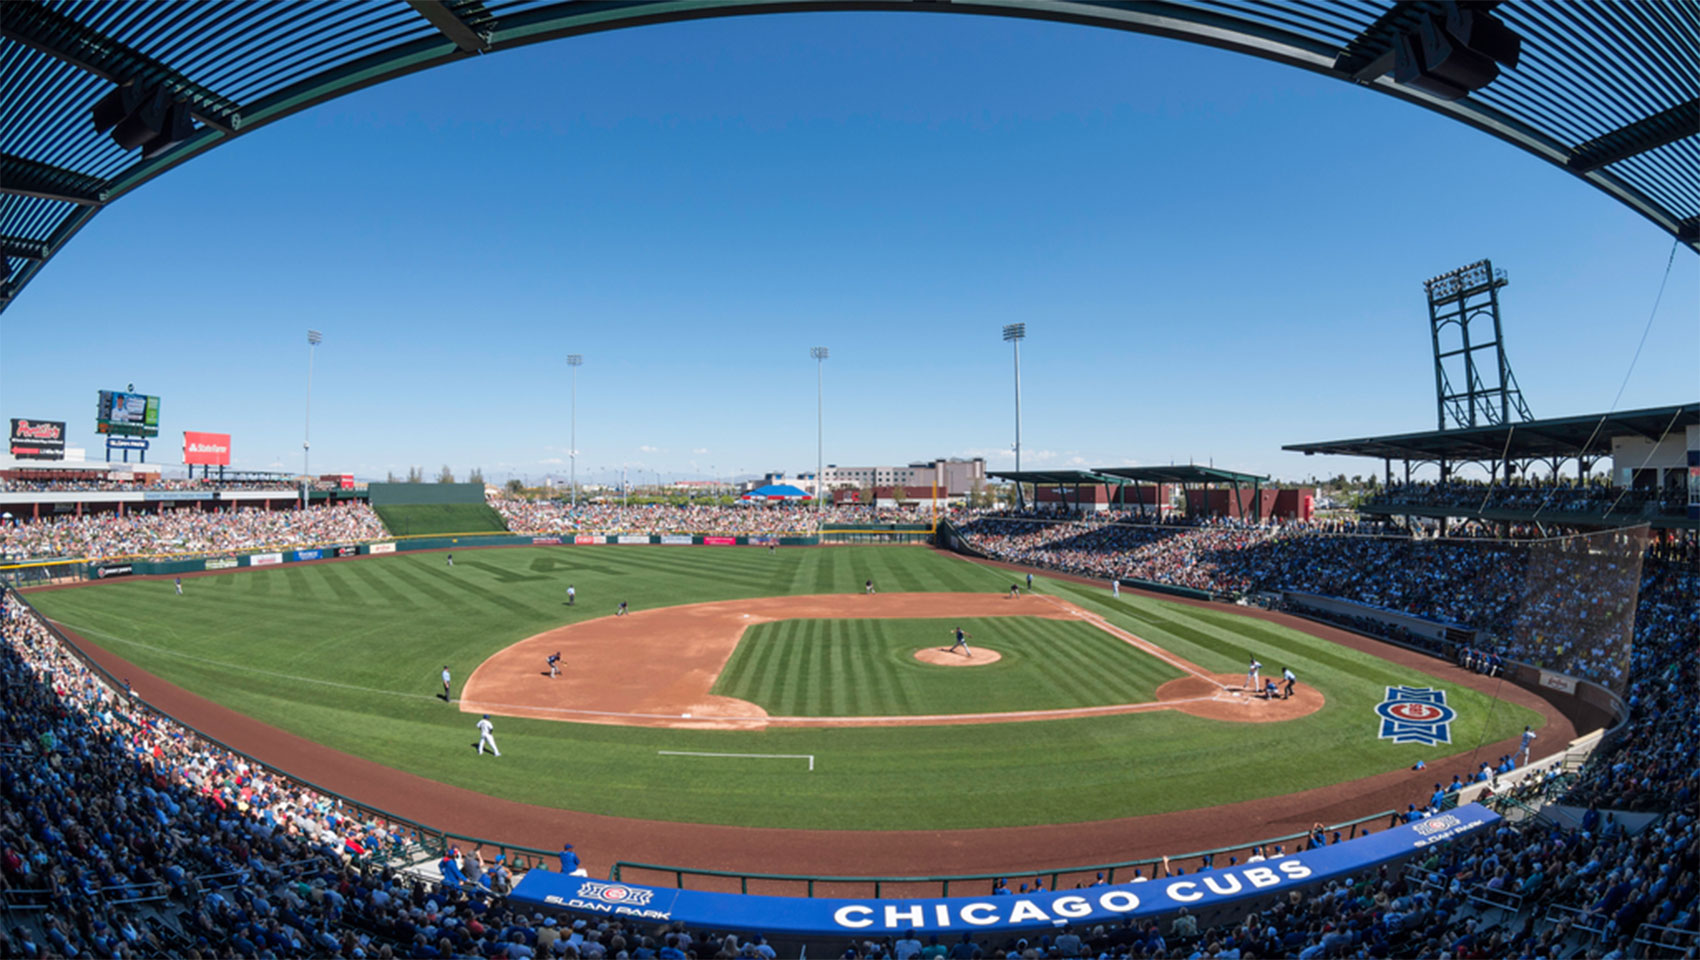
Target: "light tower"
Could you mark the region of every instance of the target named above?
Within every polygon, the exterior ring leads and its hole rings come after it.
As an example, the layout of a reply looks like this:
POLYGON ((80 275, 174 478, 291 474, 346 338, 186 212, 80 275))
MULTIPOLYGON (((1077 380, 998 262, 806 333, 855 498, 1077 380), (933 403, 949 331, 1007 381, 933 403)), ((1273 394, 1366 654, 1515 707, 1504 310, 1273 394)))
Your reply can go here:
POLYGON ((302 492, 302 506, 304 510, 308 505, 308 495, 310 480, 310 419, 312 378, 315 349, 323 340, 321 331, 310 329, 306 332, 309 346, 309 364, 307 382, 303 448, 304 466, 302 492))
POLYGON ((572 375, 571 398, 571 425, 569 459, 570 467, 571 505, 576 514, 577 498, 576 475, 576 386, 577 370, 583 363, 583 355, 573 354, 568 356, 567 361, 572 375))
MULTIPOLYGON (((1019 342, 1025 338, 1025 323, 1016 323, 1003 326, 1003 341, 1012 343, 1014 351, 1015 423, 1015 469, 1018 474, 1021 470, 1021 391, 1019 342)), ((1017 483, 1018 508, 1024 507, 1024 497, 1022 485, 1018 478, 1017 483)))
POLYGON ((817 361, 817 471, 815 479, 815 498, 817 529, 817 537, 821 528, 822 510, 822 501, 824 494, 823 474, 824 454, 824 415, 823 370, 824 362, 829 356, 829 349, 823 345, 810 348, 810 356, 817 361))

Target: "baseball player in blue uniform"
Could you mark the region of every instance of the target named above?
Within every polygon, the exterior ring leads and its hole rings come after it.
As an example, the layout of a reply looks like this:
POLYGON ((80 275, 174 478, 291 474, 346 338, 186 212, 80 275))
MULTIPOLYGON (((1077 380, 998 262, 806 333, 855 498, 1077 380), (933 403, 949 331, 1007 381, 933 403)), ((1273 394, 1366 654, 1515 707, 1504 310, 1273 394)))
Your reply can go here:
POLYGON ((972 657, 971 651, 966 640, 973 635, 966 632, 959 626, 954 629, 954 644, 944 652, 953 652, 959 647, 964 651, 965 655, 972 657))
POLYGON ((547 663, 551 678, 557 678, 560 674, 560 666, 561 655, 558 650, 547 657, 547 663))
POLYGON ((615 616, 623 616, 628 614, 628 603, 625 601, 620 601, 615 616))

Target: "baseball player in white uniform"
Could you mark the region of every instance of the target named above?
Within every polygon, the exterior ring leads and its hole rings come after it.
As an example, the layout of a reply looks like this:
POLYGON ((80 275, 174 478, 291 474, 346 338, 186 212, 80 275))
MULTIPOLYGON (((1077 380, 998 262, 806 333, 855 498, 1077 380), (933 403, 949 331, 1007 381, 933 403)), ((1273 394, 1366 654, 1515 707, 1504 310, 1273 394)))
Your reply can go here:
POLYGON ((1250 691, 1255 692, 1259 689, 1262 664, 1253 657, 1250 660, 1248 668, 1246 688, 1250 691))
POLYGON ((500 752, 493 737, 493 725, 488 714, 484 714, 482 718, 477 725, 481 737, 479 742, 478 749, 479 754, 483 755, 485 746, 487 743, 496 757, 500 757, 500 752))
POLYGON ((1522 733, 1520 749, 1521 751, 1521 761, 1519 765, 1527 765, 1532 746, 1532 742, 1537 736, 1528 725, 1522 733))
POLYGON ((966 656, 972 657, 972 653, 966 640, 973 635, 968 633, 958 626, 953 630, 954 638, 954 642, 952 646, 946 650, 947 653, 953 652, 960 647, 966 656))
POLYGON ((567 600, 567 605, 572 606, 576 604, 576 590, 574 586, 570 584, 569 585, 566 592, 567 600))

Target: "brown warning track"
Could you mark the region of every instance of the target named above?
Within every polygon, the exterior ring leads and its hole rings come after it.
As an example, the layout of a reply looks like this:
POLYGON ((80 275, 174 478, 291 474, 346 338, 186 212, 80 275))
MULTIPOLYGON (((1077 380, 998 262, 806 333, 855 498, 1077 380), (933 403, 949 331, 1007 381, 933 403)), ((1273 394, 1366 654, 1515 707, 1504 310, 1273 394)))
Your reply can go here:
MULTIPOLYGON (((566 838, 576 842, 591 872, 605 873, 616 859, 737 871, 837 875, 903 875, 992 872, 1014 874, 1061 866, 1138 858, 1253 842, 1275 835, 1305 831, 1315 821, 1336 822, 1395 808, 1427 795, 1431 782, 1471 772, 1477 759, 1493 759, 1514 749, 1516 737, 1460 752, 1419 773, 1402 770, 1291 794, 1179 812, 1083 823, 967 830, 851 831, 773 829, 637 820, 521 804, 433 781, 338 751, 260 722, 173 685, 60 626, 73 643, 115 676, 129 678, 147 702, 229 745, 322 788, 446 831, 553 850, 566 838)), ((1385 658, 1393 663, 1533 709, 1547 718, 1542 742, 1561 743, 1600 725, 1597 713, 1554 694, 1538 693, 1468 672, 1425 655, 1289 615, 1236 608, 1234 612, 1281 624, 1385 658), (1578 717, 1574 723, 1554 702, 1562 702, 1578 717)), ((1246 757, 1248 772, 1290 759, 1278 756, 1246 757)))
POLYGON ((1322 708, 1322 693, 1305 686, 1290 700, 1265 700, 1242 695, 1243 677, 1214 677, 1203 669, 1057 597, 1047 595, 1012 598, 1004 594, 898 593, 869 595, 828 594, 755 598, 681 605, 581 621, 527 638, 494 653, 476 668, 463 686, 460 703, 462 711, 553 720, 682 729, 762 729, 770 727, 848 727, 1001 723, 1113 715, 1171 709, 1217 720, 1259 722, 1292 719, 1322 708), (990 618, 1009 616, 1086 621, 1189 675, 1161 686, 1157 700, 1081 708, 952 714, 835 717, 771 716, 758 704, 710 692, 748 627, 788 619, 990 618), (549 654, 560 652, 565 668, 558 678, 543 668, 549 654))

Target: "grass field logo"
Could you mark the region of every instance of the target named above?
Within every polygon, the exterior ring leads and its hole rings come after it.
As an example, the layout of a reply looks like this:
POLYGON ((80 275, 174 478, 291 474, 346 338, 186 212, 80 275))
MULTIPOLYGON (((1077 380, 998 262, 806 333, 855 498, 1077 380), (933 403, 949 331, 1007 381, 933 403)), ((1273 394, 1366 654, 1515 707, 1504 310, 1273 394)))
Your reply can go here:
POLYGON ((1391 740, 1396 743, 1417 743, 1433 745, 1451 742, 1449 725, 1456 717, 1456 711, 1446 704, 1445 692, 1439 689, 1392 686, 1386 688, 1386 698, 1375 709, 1381 720, 1379 738, 1391 740))
POLYGON ((578 896, 608 903, 641 906, 649 904, 654 891, 622 885, 592 881, 580 885, 578 896))

